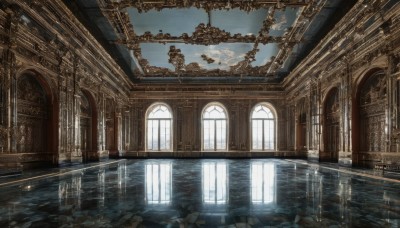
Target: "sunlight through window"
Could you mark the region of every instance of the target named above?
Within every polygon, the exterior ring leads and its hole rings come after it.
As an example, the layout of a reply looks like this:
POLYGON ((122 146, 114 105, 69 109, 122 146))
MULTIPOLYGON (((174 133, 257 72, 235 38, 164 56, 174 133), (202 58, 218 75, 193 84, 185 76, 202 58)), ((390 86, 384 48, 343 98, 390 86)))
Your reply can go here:
POLYGON ((147 151, 170 151, 172 148, 172 115, 169 109, 166 105, 162 104, 155 104, 150 107, 148 112, 147 121, 147 151))
POLYGON ((221 105, 217 104, 212 104, 207 106, 203 112, 202 118, 203 124, 203 150, 227 150, 227 118, 225 109, 221 105))
POLYGON ((276 139, 275 134, 275 129, 276 121, 274 115, 271 110, 266 104, 259 104, 253 109, 251 117, 252 137, 252 150, 258 150, 262 151, 267 150, 275 150, 275 143, 276 139))

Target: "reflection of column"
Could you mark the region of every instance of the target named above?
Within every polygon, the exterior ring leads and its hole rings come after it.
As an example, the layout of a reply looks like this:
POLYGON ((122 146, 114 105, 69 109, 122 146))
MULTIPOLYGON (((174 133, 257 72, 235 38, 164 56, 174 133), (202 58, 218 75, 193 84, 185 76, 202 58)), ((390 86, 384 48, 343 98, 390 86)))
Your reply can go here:
POLYGON ((125 198, 126 194, 126 161, 123 161, 118 164, 118 171, 117 169, 118 175, 118 196, 120 200, 125 198))
POLYGON ((316 217, 317 221, 321 221, 322 215, 322 193, 323 195, 322 189, 323 185, 322 184, 323 179, 322 175, 320 175, 317 169, 313 170, 312 170, 306 174, 307 184, 307 194, 306 192, 308 202, 313 210, 313 213, 316 217))
POLYGON ((80 173, 73 176, 72 176, 70 180, 66 180, 60 181, 59 185, 59 189, 58 193, 59 197, 59 206, 74 205, 78 210, 81 206, 81 187, 82 177, 83 173, 80 173))
POLYGON ((253 204, 267 204, 272 203, 276 201, 276 192, 275 171, 275 167, 273 163, 253 162, 251 165, 251 196, 253 204))
POLYGON ((122 152, 123 148, 122 139, 123 132, 122 131, 122 114, 120 109, 119 108, 115 115, 115 133, 114 133, 116 138, 115 141, 115 148, 117 151, 117 156, 121 156, 123 155, 122 152))
POLYGON ((98 207, 104 207, 105 195, 105 171, 104 169, 100 169, 98 175, 98 207))
POLYGON ((352 192, 351 184, 349 184, 349 179, 347 178, 340 178, 339 183, 339 187, 338 185, 339 190, 338 194, 340 198, 340 202, 339 209, 340 217, 343 224, 352 224, 350 223, 352 222, 348 221, 351 217, 351 214, 350 209, 348 205, 348 202, 351 201, 351 190, 352 192))
POLYGON ((155 163, 146 164, 145 169, 145 184, 146 204, 171 204, 172 182, 172 166, 170 162, 157 162, 155 163))
POLYGON ((202 164, 202 173, 203 203, 208 204, 226 204, 228 200, 227 188, 228 184, 227 170, 227 166, 226 162, 206 162, 202 164))

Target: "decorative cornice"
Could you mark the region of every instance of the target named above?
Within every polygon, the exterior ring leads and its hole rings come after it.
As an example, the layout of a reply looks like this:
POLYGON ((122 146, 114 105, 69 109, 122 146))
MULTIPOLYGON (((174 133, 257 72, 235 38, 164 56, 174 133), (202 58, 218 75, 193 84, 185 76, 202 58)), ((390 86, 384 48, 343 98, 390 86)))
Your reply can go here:
POLYGON ((216 10, 220 10, 239 9, 246 12, 250 12, 261 8, 265 8, 272 7, 276 6, 277 8, 292 7, 296 7, 303 6, 308 4, 308 0, 298 0, 294 1, 290 0, 259 0, 245 1, 223 0, 202 0, 198 1, 194 0, 171 0, 163 1, 141 0, 124 0, 118 1, 104 0, 100 0, 108 4, 121 9, 131 7, 137 8, 139 12, 146 12, 151 10, 155 10, 160 11, 165 8, 187 8, 194 7, 199 9, 203 9, 207 11, 216 10))

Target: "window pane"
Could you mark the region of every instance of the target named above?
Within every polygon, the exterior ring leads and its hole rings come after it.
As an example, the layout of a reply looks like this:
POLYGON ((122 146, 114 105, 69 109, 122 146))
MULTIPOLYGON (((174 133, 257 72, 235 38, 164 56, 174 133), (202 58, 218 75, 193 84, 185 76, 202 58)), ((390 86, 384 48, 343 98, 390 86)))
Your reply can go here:
POLYGON ((159 127, 159 121, 157 120, 150 120, 153 122, 152 127, 153 125, 152 132, 153 132, 152 137, 152 148, 153 150, 157 150, 159 149, 158 146, 159 137, 158 139, 159 127))
POLYGON ((165 150, 170 150, 171 148, 171 120, 165 120, 166 125, 165 126, 165 150))
POLYGON ((264 120, 264 148, 267 149, 274 149, 274 121, 272 120, 264 120))
POLYGON ((226 120, 226 114, 224 108, 220 106, 216 105, 210 105, 204 110, 203 117, 203 150, 222 150, 226 149, 226 135, 227 131, 226 120))
POLYGON ((204 120, 203 123, 203 146, 205 150, 210 148, 210 144, 209 140, 210 140, 209 130, 210 126, 209 127, 210 121, 206 120, 204 120))
POLYGON ((216 133, 217 145, 217 149, 221 150, 222 149, 226 149, 226 121, 224 120, 216 120, 216 133))
POLYGON ((158 129, 159 124, 159 121, 157 120, 148 120, 147 133, 147 144, 148 150, 158 150, 158 133, 159 127, 158 129))
POLYGON ((257 150, 271 150, 275 149, 275 118, 271 110, 265 105, 260 104, 256 106, 253 110, 252 115, 252 149, 257 150))
POLYGON ((252 120, 252 148, 256 150, 262 150, 262 120, 252 120))
POLYGON ((204 128, 203 130, 204 136, 203 134, 204 146, 203 144, 204 150, 214 150, 215 141, 215 121, 213 120, 204 120, 203 124, 204 128))
POLYGON ((171 121, 169 120, 160 120, 160 150, 169 150, 170 148, 170 133, 171 135, 170 129, 171 121))
POLYGON ((153 150, 157 151, 162 150, 171 150, 171 137, 172 132, 171 131, 172 115, 170 111, 166 105, 161 104, 153 106, 147 117, 147 150, 153 150))
POLYGON ((167 106, 163 105, 156 105, 149 114, 148 118, 150 119, 153 118, 160 119, 165 118, 169 119, 173 117, 172 116, 167 106))
POLYGON ((153 132, 153 121, 151 120, 146 121, 148 122, 147 129, 147 146, 148 150, 153 150, 152 145, 153 140, 152 138, 153 134, 152 130, 153 132))
POLYGON ((226 117, 226 115, 224 109, 221 107, 216 105, 212 105, 208 107, 207 107, 204 112, 203 114, 203 118, 208 119, 225 119, 226 117))
POLYGON ((255 118, 259 119, 260 118, 274 118, 271 111, 268 107, 260 105, 257 105, 254 109, 252 115, 253 120, 255 118))

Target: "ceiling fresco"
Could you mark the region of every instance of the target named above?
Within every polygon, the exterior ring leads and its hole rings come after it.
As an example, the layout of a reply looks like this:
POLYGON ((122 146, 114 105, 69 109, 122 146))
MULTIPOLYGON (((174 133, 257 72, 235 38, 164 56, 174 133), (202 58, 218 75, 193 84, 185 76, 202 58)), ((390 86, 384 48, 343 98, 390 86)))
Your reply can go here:
POLYGON ((116 57, 134 81, 143 81, 155 79, 188 78, 196 79, 203 78, 256 78, 260 81, 267 82, 277 82, 283 79, 312 45, 318 42, 315 38, 323 27, 329 22, 329 18, 335 17, 335 13, 345 0, 249 0, 245 1, 231 0, 219 0, 215 1, 207 0, 198 1, 188 0, 77 0, 77 7, 89 21, 97 26, 97 30, 106 41, 113 46, 117 53, 116 57))

